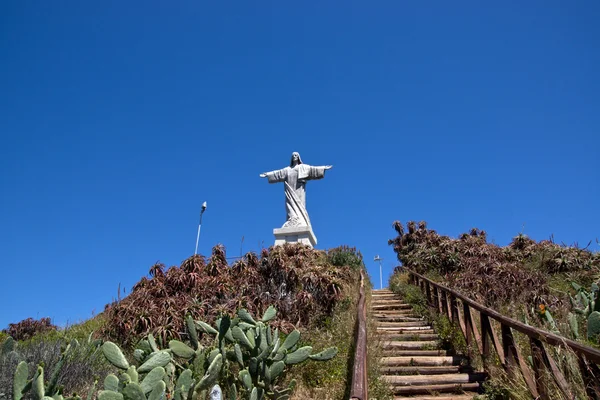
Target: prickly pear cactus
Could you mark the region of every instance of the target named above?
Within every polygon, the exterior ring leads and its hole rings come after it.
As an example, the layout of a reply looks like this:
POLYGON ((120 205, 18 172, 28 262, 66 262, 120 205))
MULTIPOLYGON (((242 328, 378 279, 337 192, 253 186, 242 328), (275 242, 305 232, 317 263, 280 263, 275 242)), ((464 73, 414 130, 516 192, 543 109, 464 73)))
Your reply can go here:
POLYGON ((600 332, 600 322, 599 318, 600 308, 600 289, 597 283, 592 283, 590 293, 584 289, 579 285, 573 282, 572 285, 577 292, 575 297, 569 295, 573 311, 586 317, 587 319, 587 338, 598 340, 600 332))
POLYGON ((103 389, 98 392, 97 400, 164 400, 169 397, 175 400, 206 400, 210 389, 219 382, 227 384, 222 386, 227 392, 225 397, 231 400, 240 398, 261 400, 265 399, 288 400, 295 386, 295 380, 286 388, 277 387, 277 382, 287 367, 308 361, 326 361, 337 355, 337 348, 331 347, 313 355, 311 346, 299 347, 300 331, 294 330, 282 341, 277 330, 266 325, 276 316, 276 309, 270 306, 261 318, 254 317, 245 309, 239 310, 236 317, 223 316, 216 320, 214 327, 202 321, 195 321, 190 317, 185 317, 189 343, 171 339, 166 350, 161 350, 158 343, 164 343, 150 335, 139 343, 133 354, 137 366, 130 364, 119 347, 111 342, 102 343, 101 349, 107 360, 122 371, 119 378, 115 375, 106 376, 103 389), (204 347, 199 343, 203 334, 212 337, 212 346, 204 347), (240 371, 234 375, 233 371, 240 371))
MULTIPOLYGON (((66 357, 70 354, 71 350, 78 346, 78 342, 74 339, 62 353, 60 358, 51 374, 47 384, 45 384, 44 377, 45 372, 42 366, 38 366, 35 373, 31 379, 28 379, 29 368, 26 362, 22 361, 18 364, 13 377, 13 400, 21 400, 27 393, 31 393, 31 398, 35 400, 47 400, 51 398, 62 400, 63 398, 57 386, 59 375, 64 364, 66 357)), ((91 400, 90 396, 87 397, 91 400)))
MULTIPOLYGON (((229 363, 235 363, 239 365, 239 373, 233 379, 236 388, 234 392, 242 394, 242 398, 260 400, 266 398, 270 399, 283 400, 289 399, 295 385, 295 381, 289 388, 278 388, 277 381, 284 371, 286 367, 304 362, 308 360, 321 361, 326 361, 334 357, 337 353, 337 348, 333 347, 312 355, 312 346, 298 347, 301 333, 297 330, 292 331, 282 342, 277 330, 273 331, 266 323, 276 317, 276 309, 270 306, 261 318, 255 318, 245 309, 239 310, 236 318, 217 320, 216 329, 201 321, 196 321, 198 329, 217 336, 218 347, 208 353, 208 360, 212 363, 216 362, 218 356, 223 355, 224 370, 229 370, 229 363), (227 330, 223 326, 225 320, 227 330)), ((203 379, 208 379, 208 371, 203 379)), ((197 389, 203 389, 204 385, 197 389)))
POLYGON ((587 338, 591 340, 596 340, 597 342, 600 338, 600 312, 594 311, 589 315, 587 322, 587 338))

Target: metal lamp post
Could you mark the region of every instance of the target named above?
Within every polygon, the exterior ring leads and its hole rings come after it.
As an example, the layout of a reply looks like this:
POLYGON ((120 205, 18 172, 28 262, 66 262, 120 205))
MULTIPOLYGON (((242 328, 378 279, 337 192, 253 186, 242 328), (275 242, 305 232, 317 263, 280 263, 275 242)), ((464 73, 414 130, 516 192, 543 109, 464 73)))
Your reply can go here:
POLYGON ((203 213, 204 213, 207 207, 207 201, 203 202, 201 209, 199 225, 198 226, 197 237, 195 250, 194 255, 198 254, 197 253, 199 239, 200 235, 202 220, 203 213))
POLYGON ((380 276, 380 289, 382 289, 382 265, 381 263, 383 259, 378 256, 380 255, 376 255, 374 259, 374 261, 379 262, 380 276))

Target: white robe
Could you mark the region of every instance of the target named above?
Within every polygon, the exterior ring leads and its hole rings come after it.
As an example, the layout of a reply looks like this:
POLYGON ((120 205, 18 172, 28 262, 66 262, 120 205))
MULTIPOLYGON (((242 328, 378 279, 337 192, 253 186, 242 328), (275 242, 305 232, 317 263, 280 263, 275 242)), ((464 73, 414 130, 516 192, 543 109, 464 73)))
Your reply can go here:
POLYGON ((287 219, 283 227, 294 226, 311 226, 306 207, 306 198, 305 189, 306 181, 324 178, 325 172, 325 167, 321 166, 312 166, 305 164, 299 164, 295 166, 269 172, 265 173, 269 183, 273 183, 284 182, 284 189, 286 197, 286 205, 287 219))

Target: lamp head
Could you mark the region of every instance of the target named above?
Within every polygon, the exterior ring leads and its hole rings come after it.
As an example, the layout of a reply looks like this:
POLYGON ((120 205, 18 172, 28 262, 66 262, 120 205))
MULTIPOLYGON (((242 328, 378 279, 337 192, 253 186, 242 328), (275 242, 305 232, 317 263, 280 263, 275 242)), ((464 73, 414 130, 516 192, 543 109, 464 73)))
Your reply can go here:
POLYGON ((206 210, 207 206, 207 202, 206 201, 202 203, 201 213, 202 212, 204 212, 206 210))

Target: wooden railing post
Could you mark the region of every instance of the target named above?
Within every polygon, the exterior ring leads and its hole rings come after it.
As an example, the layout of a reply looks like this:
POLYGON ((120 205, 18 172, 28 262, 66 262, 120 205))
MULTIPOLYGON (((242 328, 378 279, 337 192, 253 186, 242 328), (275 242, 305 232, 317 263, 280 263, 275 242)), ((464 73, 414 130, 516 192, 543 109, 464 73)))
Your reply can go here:
POLYGON ((503 315, 453 290, 411 271, 410 276, 426 295, 428 302, 442 314, 448 316, 454 323, 458 322, 469 346, 475 341, 483 361, 484 370, 489 370, 492 345, 501 363, 509 373, 522 375, 532 396, 541 399, 548 398, 550 391, 542 377, 552 377, 565 398, 574 398, 568 382, 546 346, 556 346, 569 349, 577 355, 581 372, 588 396, 593 399, 600 400, 600 350, 591 347, 550 332, 530 326, 503 315), (513 330, 525 335, 529 338, 533 361, 533 371, 524 360, 513 336, 513 330), (501 341, 490 319, 493 319, 500 324, 501 341), (480 322, 480 334, 472 310, 479 312, 480 322), (459 309, 458 300, 463 304, 459 309))
POLYGON ((536 398, 538 398, 539 394, 536 386, 528 368, 521 356, 517 347, 510 327, 501 323, 502 340, 505 357, 505 367, 509 374, 516 377, 519 369, 523 376, 531 394, 536 398))
POLYGON ((547 388, 544 381, 543 376, 544 362, 541 348, 541 344, 538 339, 530 338, 530 342, 535 379, 538 392, 541 398, 545 399, 549 398, 547 388))
POLYGON ((431 286, 429 282, 430 281, 425 281, 426 291, 427 304, 431 306, 433 304, 432 299, 431 286))
POLYGON ((458 323, 458 304, 455 296, 451 294, 450 293, 450 298, 451 316, 451 320, 454 324, 458 323))
POLYGON ((472 343, 473 333, 473 326, 474 326, 471 315, 470 310, 470 309, 467 303, 463 302, 463 315, 465 327, 465 340, 468 347, 470 347, 472 343))
POLYGON ((354 364, 351 385, 350 399, 363 400, 368 400, 367 369, 367 342, 366 319, 366 306, 364 288, 364 276, 361 270, 361 283, 359 297, 359 301, 357 307, 357 331, 355 347, 354 364))

